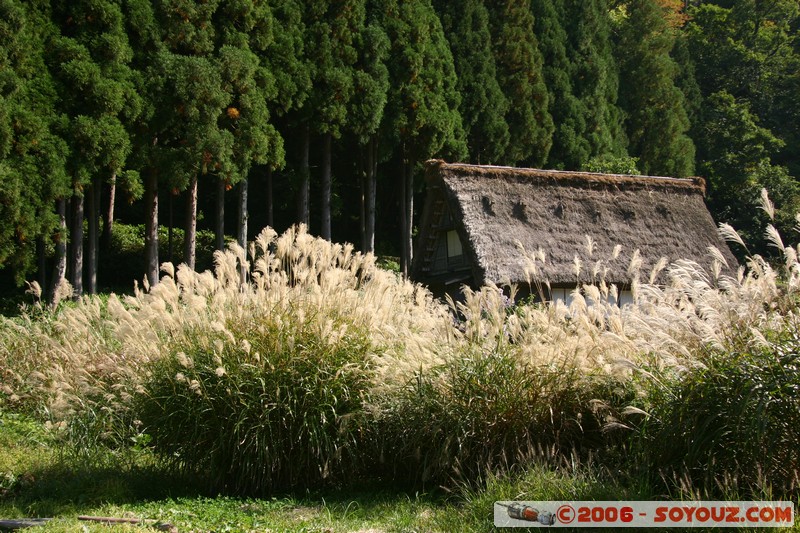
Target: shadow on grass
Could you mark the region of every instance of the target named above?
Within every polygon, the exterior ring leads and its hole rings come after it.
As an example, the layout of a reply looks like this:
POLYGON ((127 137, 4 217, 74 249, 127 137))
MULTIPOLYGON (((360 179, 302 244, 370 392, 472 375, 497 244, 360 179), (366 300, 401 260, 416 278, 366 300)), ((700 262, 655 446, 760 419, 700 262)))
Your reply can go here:
POLYGON ((244 508, 260 509, 271 502, 280 502, 291 507, 326 509, 325 513, 344 516, 358 516, 383 515, 391 509, 446 505, 452 502, 452 494, 442 491, 419 493, 405 491, 391 484, 373 481, 313 490, 301 490, 262 495, 258 500, 247 496, 225 495, 209 491, 206 480, 186 475, 176 474, 147 453, 135 457, 133 465, 128 453, 115 463, 112 457, 104 457, 95 464, 69 459, 57 453, 48 461, 38 461, 30 467, 16 473, 16 481, 0 493, 0 516, 9 515, 36 517, 68 516, 84 513, 88 509, 110 506, 140 506, 161 501, 201 501, 211 498, 240 503, 244 508))
POLYGON ((169 475, 165 469, 156 464, 139 465, 113 464, 106 459, 102 465, 78 464, 54 458, 49 464, 40 464, 17 474, 15 482, 6 490, 5 494, 0 493, 0 509, 16 509, 27 516, 57 516, 75 514, 78 510, 103 505, 124 505, 165 499, 203 495, 190 479, 169 475))
POLYGON ((261 530, 294 531, 374 531, 379 532, 412 531, 475 531, 483 529, 465 528, 456 508, 443 493, 407 493, 380 483, 269 495, 257 499, 244 496, 211 495, 202 490, 203 483, 167 475, 164 470, 156 467, 138 467, 127 469, 115 469, 111 467, 69 467, 62 464, 31 472, 7 497, 0 497, 0 517, 12 518, 33 517, 52 517, 69 522, 67 528, 78 525, 74 518, 80 515, 129 516, 144 517, 174 524, 181 531, 257 531, 261 530))

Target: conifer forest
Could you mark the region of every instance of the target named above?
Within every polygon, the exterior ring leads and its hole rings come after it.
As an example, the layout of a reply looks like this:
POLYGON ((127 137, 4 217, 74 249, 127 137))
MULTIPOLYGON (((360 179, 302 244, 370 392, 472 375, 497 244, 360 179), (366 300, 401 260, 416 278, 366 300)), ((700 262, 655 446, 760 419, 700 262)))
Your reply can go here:
POLYGON ((421 165, 430 158, 484 164, 706 178, 708 204, 717 222, 727 222, 746 235, 762 236, 767 220, 756 206, 765 187, 777 208, 776 227, 790 234, 800 199, 800 3, 791 0, 0 0, 0 282, 4 294, 22 290, 27 279, 52 292, 65 278, 77 294, 133 285, 134 279, 158 284, 160 263, 168 261, 206 269, 211 252, 235 240, 244 246, 267 225, 279 231, 303 222, 314 235, 399 259, 399 269, 407 273, 419 210, 425 191, 421 165), (132 261, 120 256, 121 250, 135 250, 132 261))

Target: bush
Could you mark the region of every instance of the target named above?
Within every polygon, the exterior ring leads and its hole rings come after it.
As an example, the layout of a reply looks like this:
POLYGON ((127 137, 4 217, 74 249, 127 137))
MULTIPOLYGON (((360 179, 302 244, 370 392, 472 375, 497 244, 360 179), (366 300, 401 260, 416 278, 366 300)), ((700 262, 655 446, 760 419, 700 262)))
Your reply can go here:
MULTIPOLYGON (((581 350, 564 354, 567 343, 537 321, 546 316, 549 327, 564 329, 564 324, 557 314, 531 304, 514 307, 499 289, 487 287, 478 292, 467 291, 465 302, 454 309, 461 320, 457 326, 458 335, 448 343, 452 351, 443 364, 417 372, 414 379, 376 399, 379 403, 378 431, 381 441, 381 454, 391 477, 414 485, 421 483, 448 484, 480 479, 488 472, 501 472, 529 462, 544 453, 559 457, 585 453, 599 448, 608 442, 601 430, 612 405, 623 405, 632 399, 632 389, 626 389, 623 382, 599 368, 584 368, 581 350), (549 343, 560 344, 562 352, 551 353, 549 343)), ((584 349, 591 352, 592 344, 583 342, 584 349)))
POLYGON ((600 382, 595 388, 576 368, 538 366, 522 363, 513 353, 487 354, 475 353, 456 358, 444 365, 420 374, 405 389, 386 398, 379 427, 383 437, 383 453, 395 478, 410 484, 429 483, 437 485, 481 479, 487 472, 501 472, 530 461, 544 453, 561 456, 596 449, 605 442, 601 430, 604 414, 592 409, 592 399, 608 397, 600 382))
POLYGON ((173 460, 178 467, 208 480, 214 490, 239 493, 264 493, 272 490, 307 487, 343 480, 353 473, 359 439, 363 400, 371 382, 371 355, 374 349, 365 330, 352 324, 348 317, 338 317, 331 322, 328 337, 298 316, 300 309, 288 306, 281 308, 253 308, 247 323, 226 323, 224 332, 197 331, 186 336, 190 341, 180 343, 181 350, 154 363, 151 377, 143 384, 147 394, 141 395, 137 412, 160 454, 173 460))
MULTIPOLYGON (((42 309, 42 316, 25 315, 14 320, 0 318, 0 368, 3 376, 0 404, 42 415, 72 436, 79 447, 143 440, 146 431, 155 451, 185 471, 211 471, 215 488, 233 491, 264 491, 276 487, 311 485, 338 480, 353 459, 361 406, 375 388, 406 380, 415 370, 436 365, 439 340, 449 324, 444 306, 435 302, 427 291, 375 266, 375 256, 354 253, 352 248, 313 238, 303 230, 292 229, 280 237, 266 229, 256 240, 244 283, 239 269, 246 256, 237 246, 215 255, 215 272, 198 273, 165 263, 160 284, 130 296, 87 297, 53 311, 42 309), (194 361, 191 370, 180 366, 186 360, 194 361)), ((370 464, 368 451, 360 462, 370 464)))
MULTIPOLYGON (((46 417, 83 448, 151 442, 154 450, 186 472, 204 472, 217 490, 259 492, 291 486, 311 486, 353 478, 358 473, 377 473, 414 484, 480 478, 487 472, 515 468, 540 452, 580 457, 631 436, 644 469, 693 478, 699 484, 722 483, 727 476, 785 491, 795 487, 797 466, 797 318, 800 271, 797 249, 783 246, 774 228, 769 233, 772 246, 783 251, 784 265, 773 265, 757 256, 749 259, 747 274, 727 275, 719 262, 709 273, 689 261, 659 262, 657 268, 667 268, 667 285, 645 284, 638 253, 631 258, 633 304, 617 307, 615 289, 601 281, 604 258, 590 257, 599 280, 572 293, 569 303, 514 305, 496 286, 466 292, 462 303, 436 303, 428 291, 375 266, 375 259, 293 229, 279 237, 271 230, 262 231, 248 256, 236 246, 215 255, 215 271, 199 273, 165 263, 161 283, 131 296, 85 297, 51 312, 41 307, 13 319, 0 318, 0 407, 46 417), (651 418, 624 421, 642 432, 601 430, 623 426, 617 420, 627 404, 652 412, 651 418)), ((530 258, 532 278, 545 254, 536 252, 530 258)))
POLYGON ((624 156, 622 157, 609 156, 595 156, 586 163, 584 170, 592 172, 620 174, 639 175, 641 174, 637 167, 640 158, 624 156))
POLYGON ((372 391, 381 381, 403 374, 409 362, 415 368, 426 367, 433 356, 434 329, 446 316, 426 292, 375 266, 373 257, 353 253, 351 249, 313 238, 303 231, 289 231, 278 239, 270 229, 258 237, 251 282, 242 284, 239 270, 241 249, 217 254, 216 277, 180 268, 175 279, 170 273, 151 292, 133 305, 135 312, 157 318, 162 337, 161 354, 151 356, 133 408, 158 452, 181 470, 204 475, 215 490, 243 493, 261 493, 279 489, 310 487, 354 478, 360 465, 368 468, 373 461, 368 451, 360 447, 366 403, 372 391))
MULTIPOLYGON (((146 269, 144 253, 144 225, 131 225, 118 222, 113 225, 110 249, 101 256, 102 267, 99 271, 101 285, 120 288, 126 292, 132 291, 134 281, 142 282, 146 269)), ((198 230, 196 237, 196 270, 201 271, 213 268, 213 255, 215 248, 215 236, 212 230, 198 230)), ((184 230, 180 228, 173 228, 173 263, 177 264, 183 261, 183 250, 184 230)), ((159 257, 163 263, 169 260, 168 227, 159 225, 159 257)))
POLYGON ((705 366, 687 374, 673 377, 666 388, 654 386, 649 398, 651 415, 643 424, 638 440, 643 465, 669 480, 680 479, 682 483, 701 488, 712 496, 726 497, 728 492, 740 495, 747 494, 757 498, 769 493, 790 494, 800 488, 800 346, 796 332, 780 336, 771 346, 742 352, 723 352, 712 350, 707 356, 705 366))

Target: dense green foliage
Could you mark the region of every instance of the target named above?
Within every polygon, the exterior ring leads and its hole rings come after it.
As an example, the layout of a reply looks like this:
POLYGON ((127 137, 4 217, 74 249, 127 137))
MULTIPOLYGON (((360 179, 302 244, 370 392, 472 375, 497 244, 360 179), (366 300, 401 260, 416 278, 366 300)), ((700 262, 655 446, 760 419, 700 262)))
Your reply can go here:
POLYGON ((55 106, 57 95, 53 76, 45 68, 45 44, 56 30, 49 18, 46 6, 39 2, 28 4, 14 0, 4 0, 0 5, 0 219, 0 265, 13 269, 19 284, 33 269, 36 239, 66 239, 65 235, 54 235, 57 219, 54 208, 54 200, 68 195, 69 183, 66 167, 69 152, 66 141, 59 133, 65 126, 65 118, 55 106))
POLYGON ((610 24, 607 2, 603 0, 588 0, 584 2, 571 2, 564 0, 558 5, 562 25, 566 33, 566 51, 569 62, 567 70, 572 81, 572 92, 581 104, 579 113, 582 129, 576 141, 584 147, 578 164, 584 165, 590 158, 600 156, 619 156, 625 154, 626 141, 622 123, 623 115, 617 104, 619 80, 617 62, 612 54, 610 24))
POLYGON ((656 0, 633 0, 625 4, 629 16, 622 30, 618 45, 620 62, 620 107, 626 114, 625 127, 629 143, 628 152, 639 160, 639 167, 644 174, 683 177, 693 174, 695 152, 693 143, 687 134, 690 126, 685 108, 683 92, 674 84, 678 71, 677 65, 670 55, 675 42, 675 29, 670 27, 663 8, 656 0))
MULTIPOLYGON (((331 344, 295 315, 273 313, 271 308, 252 313, 249 323, 230 326, 250 341, 244 346, 231 345, 223 332, 214 337, 201 330, 192 334, 198 343, 176 347, 183 351, 159 361, 147 383, 138 413, 155 445, 182 470, 208 479, 210 489, 241 493, 264 493, 279 489, 313 486, 343 480, 354 473, 355 450, 359 435, 358 420, 348 420, 360 415, 369 378, 370 343, 365 334, 354 328, 331 344), (281 325, 284 321, 297 328, 286 329, 281 325), (212 348, 216 342, 222 349, 212 348)), ((346 316, 331 326, 335 329, 347 329, 346 316)))
POLYGON ((738 487, 756 491, 767 480, 778 493, 788 493, 797 487, 800 464, 800 453, 794 445, 800 438, 800 398, 797 393, 800 382, 800 370, 796 331, 785 331, 770 348, 735 352, 713 352, 708 354, 705 368, 699 369, 687 378, 678 376, 652 389, 650 417, 643 424, 639 448, 643 454, 642 464, 656 466, 663 475, 686 475, 694 486, 708 486, 717 480, 738 481, 738 487))
POLYGON ((779 225, 785 231, 789 230, 798 205, 797 110, 799 106, 790 103, 797 93, 800 4, 791 0, 781 0, 765 3, 742 0, 698 3, 689 10, 690 19, 684 31, 702 99, 691 132, 697 146, 697 171, 710 181, 709 203, 718 217, 738 226, 753 236, 761 235, 765 221, 753 215, 761 187, 770 187, 779 212, 779 225))
POLYGON ((566 169, 581 168, 586 161, 588 152, 588 140, 581 136, 585 130, 585 123, 583 105, 575 96, 569 68, 570 60, 567 55, 567 36, 559 12, 561 2, 533 2, 532 7, 534 12, 535 22, 534 30, 539 40, 540 49, 543 56, 543 78, 548 91, 549 111, 553 119, 554 127, 551 149, 546 162, 547 168, 566 169))
POLYGON ((509 144, 506 150, 504 160, 506 164, 524 163, 533 166, 541 166, 546 159, 552 143, 553 121, 548 109, 548 95, 542 74, 543 61, 534 29, 534 19, 530 0, 508 0, 488 3, 492 40, 497 66, 497 74, 501 89, 507 98, 509 106, 506 116, 510 134, 509 144))
POLYGON ((509 105, 498 80, 496 62, 493 54, 489 23, 490 13, 481 1, 468 0, 459 2, 441 1, 435 3, 452 51, 458 80, 458 91, 463 95, 459 109, 467 139, 469 159, 479 164, 491 164, 504 160, 504 155, 510 141, 509 126, 506 121, 509 105))
POLYGON ((603 439, 601 435, 602 417, 592 410, 590 400, 601 394, 600 388, 578 379, 574 369, 547 365, 521 364, 512 347, 507 345, 498 352, 467 353, 430 372, 420 374, 403 389, 389 397, 382 398, 384 412, 378 434, 389 475, 410 486, 435 486, 455 480, 478 480, 487 472, 502 471, 535 459, 541 449, 586 453, 596 448, 603 439))
POLYGON ((800 134, 800 8, 795 1, 711 0, 684 3, 666 0, 431 1, 352 0, 336 2, 289 0, 242 2, 163 0, 2 1, 0 34, 0 266, 6 286, 37 275, 42 286, 51 278, 50 294, 65 277, 80 291, 85 276, 89 292, 95 290, 94 277, 108 277, 108 238, 115 216, 145 227, 145 272, 151 284, 158 282, 158 226, 183 226, 187 234, 183 256, 192 265, 196 229, 215 229, 219 248, 225 230, 243 242, 267 223, 282 228, 302 221, 327 239, 360 242, 365 250, 382 249, 410 263, 418 200, 425 191, 418 176, 420 162, 430 158, 568 169, 630 168, 609 162, 636 162, 636 173, 706 177, 712 214, 751 235, 761 235, 767 221, 753 209, 763 187, 770 188, 778 210, 777 226, 787 231, 800 200, 798 149, 800 134), (106 237, 98 255, 98 220, 103 217, 106 237))
POLYGON ((457 78, 452 55, 439 19, 428 0, 382 0, 378 9, 382 14, 386 32, 391 44, 388 61, 389 77, 389 89, 384 131, 388 138, 387 142, 398 147, 402 164, 399 176, 401 204, 401 269, 404 275, 408 274, 412 257, 412 244, 414 205, 414 179, 417 163, 437 155, 445 154, 458 160, 466 154, 466 145, 461 118, 458 109, 461 99, 457 85, 457 78))

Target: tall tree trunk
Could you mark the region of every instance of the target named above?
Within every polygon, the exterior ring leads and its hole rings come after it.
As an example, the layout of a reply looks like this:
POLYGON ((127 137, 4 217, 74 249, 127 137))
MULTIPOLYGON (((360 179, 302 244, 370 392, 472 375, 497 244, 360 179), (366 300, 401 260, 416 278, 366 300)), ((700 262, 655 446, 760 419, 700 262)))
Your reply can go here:
POLYGON ((116 180, 116 173, 113 173, 108 185, 108 203, 107 207, 103 212, 103 230, 101 239, 101 246, 104 253, 111 249, 111 240, 113 228, 115 204, 116 180))
POLYGON ((47 286, 46 269, 46 248, 44 238, 39 236, 36 242, 37 266, 37 281, 42 291, 43 297, 46 297, 47 286))
POLYGON ((151 287, 157 285, 159 281, 158 232, 158 182, 157 177, 154 171, 150 170, 147 174, 145 185, 145 203, 147 211, 145 223, 145 247, 146 277, 148 282, 151 287))
POLYGON ((226 183, 224 178, 219 178, 217 185, 216 212, 215 243, 215 250, 223 250, 225 245, 224 238, 225 197, 226 183))
POLYGON ((404 159, 401 166, 400 193, 400 214, 401 236, 401 246, 400 269, 404 277, 407 273, 406 259, 406 248, 405 244, 406 240, 406 229, 407 225, 406 220, 407 216, 406 203, 406 167, 407 163, 404 159))
POLYGON ((266 207, 267 225, 272 228, 274 228, 274 210, 273 187, 273 169, 268 166, 266 176, 266 207))
POLYGON ((331 169, 331 145, 332 135, 326 132, 323 136, 322 171, 321 212, 321 237, 329 241, 331 240, 331 190, 332 186, 331 169))
POLYGON ((70 237, 71 259, 71 281, 73 288, 73 298, 78 299, 83 293, 83 232, 84 210, 84 199, 83 195, 74 194, 71 201, 71 224, 70 237))
POLYGON ((167 261, 170 263, 174 263, 174 199, 175 195, 171 191, 168 196, 169 200, 168 201, 168 256, 167 261))
POLYGON ((190 269, 194 270, 195 266, 196 238, 197 207, 198 195, 198 179, 197 175, 193 175, 187 190, 188 197, 187 199, 185 229, 184 234, 184 256, 183 261, 190 269))
POLYGON ((403 206, 401 218, 402 230, 402 243, 401 270, 404 277, 408 279, 412 260, 412 240, 413 218, 413 181, 414 161, 410 158, 405 162, 404 173, 402 180, 402 188, 403 206))
POLYGON ((238 244, 243 250, 243 255, 240 267, 240 279, 242 284, 246 283, 247 273, 247 269, 245 264, 247 259, 248 212, 248 178, 246 177, 240 182, 239 197, 239 213, 238 236, 238 244))
POLYGON ((91 294, 96 294, 99 289, 97 279, 99 272, 99 262, 101 250, 100 247, 100 240, 101 230, 100 226, 102 214, 102 203, 103 181, 100 177, 95 180, 94 197, 95 210, 93 217, 95 227, 93 243, 94 243, 94 270, 95 274, 94 279, 94 292, 91 294))
POLYGON ((367 252, 374 252, 375 244, 375 226, 376 204, 377 174, 377 140, 373 135, 368 143, 367 152, 366 194, 366 207, 365 211, 366 217, 365 227, 366 241, 366 247, 363 249, 367 252))
POLYGON ((369 145, 365 146, 361 146, 359 151, 358 164, 358 169, 360 196, 360 222, 359 226, 361 242, 360 250, 365 253, 367 246, 366 223, 366 195, 367 167, 368 165, 365 160, 368 157, 365 152, 369 150, 369 145))
POLYGON ((100 193, 102 187, 102 183, 99 177, 94 177, 88 192, 87 202, 88 220, 88 245, 87 252, 88 256, 87 273, 87 290, 89 294, 97 294, 97 288, 98 250, 99 242, 100 193))
POLYGON ((48 300, 52 306, 56 304, 56 294, 60 285, 65 281, 67 262, 67 235, 66 212, 66 201, 63 197, 57 200, 57 212, 59 219, 59 227, 54 237, 55 241, 55 258, 51 285, 48 294, 48 300))
POLYGON ((309 222, 310 169, 309 165, 310 135, 308 126, 304 126, 302 133, 303 139, 301 150, 300 167, 300 176, 301 182, 298 194, 298 207, 297 218, 298 222, 308 226, 309 222))

